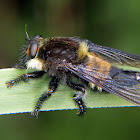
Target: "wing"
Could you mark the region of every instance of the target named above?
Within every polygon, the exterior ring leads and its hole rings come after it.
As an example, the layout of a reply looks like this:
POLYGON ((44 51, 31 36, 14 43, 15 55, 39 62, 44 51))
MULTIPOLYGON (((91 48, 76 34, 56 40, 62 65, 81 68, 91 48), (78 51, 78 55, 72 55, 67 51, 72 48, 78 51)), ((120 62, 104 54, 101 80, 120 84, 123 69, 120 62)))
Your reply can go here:
POLYGON ((115 49, 103 46, 97 45, 92 42, 88 40, 85 40, 87 43, 89 47, 89 52, 93 52, 99 55, 105 59, 106 60, 112 63, 113 62, 118 62, 119 64, 123 64, 131 66, 140 67, 140 55, 129 53, 127 53, 127 52, 115 49))
POLYGON ((126 100, 127 100, 132 103, 137 105, 140 106, 140 84, 137 80, 133 79, 135 81, 132 81, 132 78, 123 77, 114 79, 112 78, 108 75, 106 75, 99 73, 97 68, 95 69, 94 67, 93 69, 86 67, 82 67, 84 66, 80 64, 78 65, 73 65, 70 63, 66 63, 65 66, 68 70, 76 75, 81 78, 96 85, 96 86, 100 87, 106 91, 114 94, 121 97, 126 100))

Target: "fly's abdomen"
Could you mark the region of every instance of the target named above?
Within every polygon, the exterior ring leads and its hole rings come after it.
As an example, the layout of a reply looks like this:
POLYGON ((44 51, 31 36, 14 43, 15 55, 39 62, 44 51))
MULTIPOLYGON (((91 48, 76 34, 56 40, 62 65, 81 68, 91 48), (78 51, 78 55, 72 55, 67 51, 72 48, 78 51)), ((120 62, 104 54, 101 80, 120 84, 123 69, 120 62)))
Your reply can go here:
POLYGON ((131 86, 129 87, 134 86, 140 83, 140 73, 136 71, 125 70, 114 67, 111 67, 109 74, 109 76, 111 76, 113 80, 114 80, 123 86, 123 85, 126 86, 131 86))

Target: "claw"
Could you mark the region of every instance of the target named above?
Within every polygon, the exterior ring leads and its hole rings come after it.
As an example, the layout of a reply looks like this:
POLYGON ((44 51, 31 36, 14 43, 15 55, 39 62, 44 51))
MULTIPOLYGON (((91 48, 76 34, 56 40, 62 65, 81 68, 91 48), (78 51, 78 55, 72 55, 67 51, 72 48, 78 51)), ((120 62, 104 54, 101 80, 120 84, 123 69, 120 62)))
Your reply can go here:
POLYGON ((78 110, 77 115, 80 116, 84 115, 86 112, 86 107, 84 106, 80 106, 78 110))
POLYGON ((35 110, 31 112, 31 115, 36 117, 37 119, 38 117, 38 110, 36 108, 35 110))
POLYGON ((86 112, 78 111, 77 114, 79 116, 83 116, 86 112))
POLYGON ((11 81, 6 83, 8 89, 9 88, 10 88, 15 84, 11 81))

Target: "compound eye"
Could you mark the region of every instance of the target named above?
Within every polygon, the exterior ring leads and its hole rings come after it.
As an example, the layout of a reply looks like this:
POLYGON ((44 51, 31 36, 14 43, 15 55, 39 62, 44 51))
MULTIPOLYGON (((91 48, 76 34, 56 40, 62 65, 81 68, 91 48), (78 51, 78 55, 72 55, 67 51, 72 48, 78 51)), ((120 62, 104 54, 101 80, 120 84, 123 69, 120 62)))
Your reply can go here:
POLYGON ((29 54, 31 58, 34 58, 36 56, 38 48, 37 43, 34 43, 30 45, 30 47, 29 54))

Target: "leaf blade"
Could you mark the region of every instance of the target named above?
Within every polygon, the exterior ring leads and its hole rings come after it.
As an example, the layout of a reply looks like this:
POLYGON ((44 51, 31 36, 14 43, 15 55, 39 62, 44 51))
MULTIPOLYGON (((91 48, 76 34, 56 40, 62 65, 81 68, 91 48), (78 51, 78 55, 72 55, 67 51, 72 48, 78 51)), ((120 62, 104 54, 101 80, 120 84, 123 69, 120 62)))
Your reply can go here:
MULTIPOLYGON (((6 82, 17 77, 18 75, 23 74, 28 72, 30 72, 24 69, 15 69, 11 68, 13 69, 1 69, 0 72, 0 114, 20 113, 27 112, 31 112, 34 108, 38 99, 44 91, 47 91, 48 85, 50 79, 46 80, 46 76, 40 79, 34 80, 30 80, 29 82, 25 83, 21 83, 11 88, 10 89, 6 88, 6 82)), ((113 107, 136 106, 131 103, 122 99, 122 98, 116 96, 112 94, 95 92, 96 91, 91 91, 90 89, 86 89, 88 94, 84 100, 87 107, 88 108, 92 108, 113 107)), ((53 94, 51 98, 44 102, 44 103, 41 109, 42 111, 46 110, 47 111, 54 110, 58 110, 73 109, 77 108, 72 98, 74 93, 74 91, 62 84, 58 87, 58 91, 57 91, 53 94)))

